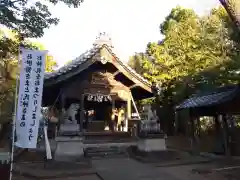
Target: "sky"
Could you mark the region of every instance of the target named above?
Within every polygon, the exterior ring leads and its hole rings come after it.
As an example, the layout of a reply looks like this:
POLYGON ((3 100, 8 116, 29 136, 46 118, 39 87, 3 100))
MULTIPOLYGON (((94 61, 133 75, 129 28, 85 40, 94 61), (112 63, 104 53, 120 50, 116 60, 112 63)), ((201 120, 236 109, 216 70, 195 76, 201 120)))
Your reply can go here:
POLYGON ((44 44, 45 47, 58 63, 61 66, 66 62, 75 58, 88 49, 91 48, 97 35, 101 32, 106 32, 111 36, 115 51, 122 61, 128 61, 129 57, 136 52, 141 52, 145 51, 148 42, 156 42, 162 38, 159 29, 159 25, 170 12, 172 8, 176 7, 178 5, 188 8, 193 8, 197 13, 201 14, 209 12, 209 10, 219 4, 218 0, 147 0, 84 0, 84 2, 78 9, 70 8, 62 4, 59 4, 55 6, 51 6, 50 9, 54 16, 58 17, 61 22, 57 25, 45 30, 45 34, 39 41, 44 44))

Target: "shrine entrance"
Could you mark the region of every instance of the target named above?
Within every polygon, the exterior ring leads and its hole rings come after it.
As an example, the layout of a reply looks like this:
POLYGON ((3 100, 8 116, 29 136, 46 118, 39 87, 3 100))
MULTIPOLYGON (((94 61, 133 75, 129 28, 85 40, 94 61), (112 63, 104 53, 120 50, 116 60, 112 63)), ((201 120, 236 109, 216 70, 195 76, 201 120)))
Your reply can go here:
POLYGON ((122 131, 127 131, 127 126, 126 128, 127 120, 127 101, 125 101, 121 99, 115 94, 106 95, 100 94, 94 94, 86 93, 82 95, 85 97, 83 98, 84 100, 82 106, 84 110, 84 118, 82 125, 83 127, 83 131, 88 132, 113 131, 111 132, 122 131), (122 118, 120 123, 119 121, 118 114, 119 116, 121 109, 122 111, 122 118), (123 127, 118 127, 121 126, 123 127))

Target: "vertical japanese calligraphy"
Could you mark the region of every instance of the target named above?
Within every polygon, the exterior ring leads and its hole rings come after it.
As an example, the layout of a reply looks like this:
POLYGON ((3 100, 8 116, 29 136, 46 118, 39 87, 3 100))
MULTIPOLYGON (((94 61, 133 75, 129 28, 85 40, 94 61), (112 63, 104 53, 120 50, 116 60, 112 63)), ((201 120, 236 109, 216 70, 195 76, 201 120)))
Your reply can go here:
POLYGON ((22 58, 20 77, 20 83, 18 95, 18 102, 16 122, 16 133, 17 137, 16 146, 24 148, 36 148, 37 138, 38 132, 39 122, 41 107, 42 96, 43 82, 45 67, 45 59, 47 51, 40 51, 34 50, 22 49, 21 60, 22 58))

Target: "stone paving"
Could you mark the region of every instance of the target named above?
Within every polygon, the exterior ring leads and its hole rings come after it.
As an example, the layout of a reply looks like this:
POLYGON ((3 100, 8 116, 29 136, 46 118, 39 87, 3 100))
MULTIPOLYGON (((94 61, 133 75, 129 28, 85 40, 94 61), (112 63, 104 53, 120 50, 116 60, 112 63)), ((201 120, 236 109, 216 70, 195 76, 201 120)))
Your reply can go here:
MULTIPOLYGON (((75 177, 68 177, 67 180, 102 180, 100 179, 99 178, 99 177, 95 175, 85 175, 87 176, 75 177)), ((66 178, 55 178, 57 179, 53 179, 56 180, 66 180, 66 178)), ((48 179, 42 179, 45 180, 50 180, 48 179)))
POLYGON ((39 163, 31 164, 18 164, 18 166, 15 166, 15 171, 13 179, 19 180, 23 179, 28 180, 32 179, 47 180, 45 179, 51 180, 55 179, 56 180, 62 180, 66 179, 71 180, 79 180, 77 179, 86 180, 182 180, 160 169, 148 164, 143 164, 132 159, 126 158, 101 158, 103 159, 94 160, 93 159, 91 163, 92 167, 84 168, 80 168, 84 166, 79 164, 78 164, 72 165, 68 163, 59 165, 56 164, 51 167, 43 168, 43 164, 39 163), (16 173, 16 171, 23 173, 16 173), (61 167, 64 166, 65 168, 61 167))
POLYGON ((127 158, 123 158, 121 159, 109 159, 93 160, 92 163, 93 166, 101 177, 102 179, 107 180, 181 180, 179 179, 152 166, 148 164, 143 164, 136 161, 132 159, 127 158))
MULTIPOLYGON (((218 168, 220 162, 201 164, 175 165, 175 166, 160 167, 155 164, 149 163, 142 163, 133 159, 126 157, 116 158, 112 157, 110 158, 88 159, 84 159, 80 162, 53 162, 44 167, 44 164, 40 162, 36 163, 19 163, 15 164, 13 180, 29 180, 33 179, 38 180, 66 180, 64 179, 73 180, 79 180, 77 179, 86 180, 204 180, 235 180, 237 179, 231 176, 230 178, 222 175, 227 173, 225 172, 210 172, 211 169, 218 168), (209 172, 205 171, 208 170, 209 172)), ((230 174, 231 175, 235 174, 232 171, 230 174)))
POLYGON ((196 164, 181 165, 171 166, 164 167, 164 166, 159 167, 152 164, 141 163, 132 159, 125 158, 123 159, 109 159, 93 160, 92 163, 93 167, 95 167, 96 171, 100 176, 104 180, 204 180, 236 180, 240 179, 239 173, 240 167, 238 169, 218 171, 214 171, 214 169, 219 167, 219 166, 223 167, 230 166, 230 164, 223 165, 220 161, 215 162, 211 162, 203 164, 202 163, 196 164))

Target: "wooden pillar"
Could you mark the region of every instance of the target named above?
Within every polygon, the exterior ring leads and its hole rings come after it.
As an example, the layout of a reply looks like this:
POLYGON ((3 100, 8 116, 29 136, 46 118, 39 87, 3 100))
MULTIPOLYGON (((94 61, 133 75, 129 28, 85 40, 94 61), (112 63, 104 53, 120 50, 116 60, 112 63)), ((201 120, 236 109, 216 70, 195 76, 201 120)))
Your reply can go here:
POLYGON ((115 108, 115 99, 116 98, 112 97, 112 110, 116 109, 115 108))
POLYGON ((173 134, 177 135, 178 134, 179 126, 179 122, 178 113, 175 109, 175 133, 173 134))
POLYGON ((79 128, 81 133, 83 133, 83 126, 84 112, 84 101, 85 95, 84 92, 81 96, 80 109, 80 121, 79 125, 80 127, 79 128))
POLYGON ((64 123, 64 116, 66 112, 65 111, 65 100, 66 98, 64 93, 62 89, 61 91, 60 98, 61 104, 60 102, 61 106, 61 115, 60 115, 57 127, 57 133, 58 135, 61 127, 61 124, 64 123))
POLYGON ((194 117, 193 121, 194 119, 194 132, 195 146, 195 152, 199 153, 200 151, 200 131, 199 127, 200 123, 200 117, 194 117))
POLYGON ((229 140, 229 129, 226 115, 221 115, 222 129, 223 136, 224 140, 224 143, 225 155, 229 157, 231 153, 230 154, 230 150, 229 143, 230 145, 229 140))
POLYGON ((224 145, 223 139, 222 126, 221 118, 221 115, 215 114, 214 118, 215 122, 215 133, 216 131, 215 138, 215 145, 214 152, 221 152, 221 153, 223 152, 223 148, 226 148, 222 146, 224 145))
POLYGON ((191 133, 191 150, 196 153, 197 151, 198 146, 197 148, 198 143, 197 145, 196 132, 196 120, 197 120, 192 111, 190 109, 190 123, 191 129, 190 127, 191 131, 190 129, 191 133))
POLYGON ((111 123, 110 121, 109 127, 112 131, 116 131, 117 130, 115 122, 115 97, 113 94, 112 99, 112 108, 111 115, 110 119, 111 117, 111 123), (114 111, 114 115, 113 113, 114 111))
POLYGON ((127 102, 127 116, 125 126, 127 127, 125 127, 128 132, 128 122, 131 118, 131 112, 132 114, 131 109, 131 99, 129 95, 127 102))

